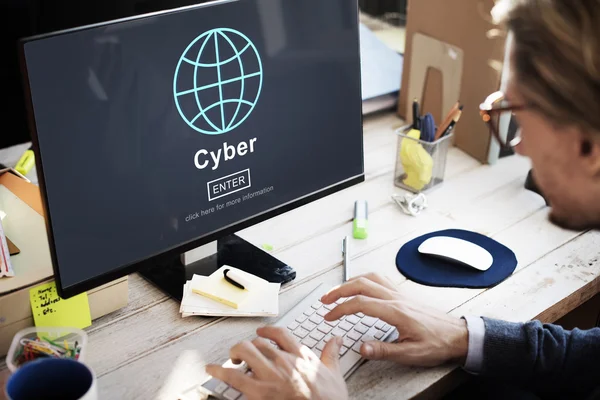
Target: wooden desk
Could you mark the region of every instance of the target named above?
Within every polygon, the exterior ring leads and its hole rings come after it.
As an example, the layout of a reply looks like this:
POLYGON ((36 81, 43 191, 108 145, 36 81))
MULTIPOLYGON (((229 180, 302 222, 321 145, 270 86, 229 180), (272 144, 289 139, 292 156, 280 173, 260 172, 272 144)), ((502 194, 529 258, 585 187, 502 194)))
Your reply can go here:
MULTIPOLYGON (((350 234, 353 204, 356 199, 367 199, 370 207, 368 240, 352 242, 351 275, 377 271, 390 276, 402 291, 421 301, 457 316, 472 313, 516 321, 538 318, 548 322, 555 320, 584 302, 598 292, 600 271, 597 265, 600 254, 600 235, 595 232, 572 232, 559 229, 547 222, 547 209, 539 196, 524 189, 523 184, 530 165, 527 159, 515 156, 502 160, 495 166, 481 165, 457 149, 452 149, 448 158, 446 182, 428 195, 430 208, 418 217, 406 216, 389 197, 394 192, 400 192, 391 184, 397 139, 391 128, 401 123, 391 114, 365 119, 365 152, 366 182, 245 230, 239 234, 256 244, 270 243, 275 255, 297 269, 297 280, 282 289, 280 300, 281 316, 320 282, 339 283, 342 276, 340 247, 343 236, 350 234), (503 283, 489 290, 438 288, 426 287, 407 280, 396 271, 394 256, 403 243, 423 233, 450 227, 466 228, 490 235, 515 251, 519 261, 517 272, 503 283)), ((89 351, 87 360, 98 375, 100 399, 176 399, 178 394, 202 381, 206 375, 203 368, 206 363, 226 361, 228 349, 240 340, 253 337, 256 327, 274 321, 269 319, 181 318, 177 304, 134 273, 130 278, 130 294, 128 307, 98 320, 89 328, 89 351)), ((407 368, 388 362, 366 362, 347 380, 352 399, 403 399, 421 395, 428 398, 436 397, 453 386, 461 376, 461 371, 451 367, 428 369, 407 368)))

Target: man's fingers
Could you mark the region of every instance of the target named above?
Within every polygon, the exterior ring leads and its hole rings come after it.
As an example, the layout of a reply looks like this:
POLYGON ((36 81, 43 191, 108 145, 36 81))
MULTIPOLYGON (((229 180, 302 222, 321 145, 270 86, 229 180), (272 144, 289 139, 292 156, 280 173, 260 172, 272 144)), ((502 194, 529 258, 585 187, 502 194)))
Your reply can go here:
POLYGON ((211 364, 206 366, 206 372, 215 378, 219 379, 224 382, 232 386, 239 391, 245 393, 245 394, 252 390, 255 383, 254 379, 240 371, 232 368, 225 368, 218 365, 211 364))
POLYGON ((268 341, 264 339, 260 338, 253 339, 253 342, 258 350, 262 352, 264 356, 274 363, 278 368, 283 369, 287 373, 291 373, 294 368, 294 361, 292 360, 296 357, 288 353, 282 351, 278 349, 268 341))
POLYGON ((291 336, 285 328, 270 326, 265 326, 257 329, 257 334, 261 337, 272 340, 283 350, 294 355, 298 356, 302 356, 300 350, 300 345, 295 338, 291 336))
POLYGON ((390 300, 394 299, 394 293, 384 286, 365 277, 360 277, 349 281, 333 289, 321 298, 321 301, 326 304, 331 304, 339 299, 359 295, 385 300, 390 300))
POLYGON ((394 326, 400 321, 397 321, 399 314, 395 309, 396 303, 385 300, 376 299, 359 295, 358 295, 332 309, 329 313, 325 314, 324 319, 330 321, 336 320, 342 317, 342 316, 354 314, 361 312, 369 316, 378 318, 394 326))
POLYGON ((230 356, 231 360, 243 360, 259 379, 271 379, 277 375, 272 363, 256 348, 254 344, 248 341, 243 341, 232 347, 230 351, 230 356))
POLYGON ((323 349, 321 357, 321 362, 330 369, 334 371, 339 371, 339 351, 342 345, 343 341, 342 337, 337 336, 333 337, 328 341, 323 349))
POLYGON ((378 341, 369 341, 363 343, 360 349, 360 352, 363 357, 370 360, 391 360, 402 363, 404 357, 403 344, 399 343, 390 343, 378 341))
POLYGON ((379 284, 394 292, 397 292, 397 287, 391 282, 389 278, 377 273, 371 272, 366 274, 357 276, 348 280, 351 281, 357 279, 364 278, 379 284))

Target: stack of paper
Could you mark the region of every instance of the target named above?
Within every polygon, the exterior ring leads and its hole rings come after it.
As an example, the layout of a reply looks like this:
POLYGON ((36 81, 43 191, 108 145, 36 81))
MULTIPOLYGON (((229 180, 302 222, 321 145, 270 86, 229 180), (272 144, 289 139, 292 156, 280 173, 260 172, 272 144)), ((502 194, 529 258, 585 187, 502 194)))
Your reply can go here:
POLYGON ((272 283, 248 273, 229 266, 224 266, 209 276, 194 275, 191 280, 187 281, 183 289, 183 297, 180 308, 180 313, 185 317, 200 315, 205 316, 240 316, 244 317, 273 316, 278 316, 278 297, 281 283, 272 283), (252 284, 246 289, 240 289, 225 280, 223 272, 226 269, 234 270, 245 277, 252 284), (216 297, 222 301, 214 300, 216 297))

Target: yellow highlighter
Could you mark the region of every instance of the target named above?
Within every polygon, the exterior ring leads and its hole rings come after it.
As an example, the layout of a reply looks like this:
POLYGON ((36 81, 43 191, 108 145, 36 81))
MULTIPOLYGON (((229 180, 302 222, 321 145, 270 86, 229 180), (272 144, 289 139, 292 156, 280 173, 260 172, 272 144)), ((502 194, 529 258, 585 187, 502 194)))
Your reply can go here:
POLYGON ((14 169, 24 176, 32 169, 35 163, 35 156, 31 146, 30 148, 25 151, 16 165, 14 169))

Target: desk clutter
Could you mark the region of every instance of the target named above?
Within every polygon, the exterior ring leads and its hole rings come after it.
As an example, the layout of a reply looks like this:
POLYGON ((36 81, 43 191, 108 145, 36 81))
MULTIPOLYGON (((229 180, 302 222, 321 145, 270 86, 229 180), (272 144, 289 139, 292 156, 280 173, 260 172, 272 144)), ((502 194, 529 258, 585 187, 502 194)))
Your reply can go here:
POLYGON ((86 332, 79 329, 64 327, 33 327, 21 330, 14 337, 8 352, 6 359, 7 365, 11 372, 14 372, 23 365, 28 362, 46 358, 65 358, 79 361, 83 361, 88 339, 86 332))
POLYGON ((458 102, 450 109, 444 120, 437 124, 430 112, 422 116, 419 112, 419 101, 413 100, 413 123, 398 130, 398 141, 397 158, 395 170, 395 185, 415 193, 421 193, 443 182, 446 164, 446 159, 455 127, 461 117, 463 106, 458 102))
POLYGON ((248 317, 277 316, 279 309, 279 297, 280 283, 273 283, 241 270, 228 266, 223 266, 209 276, 194 275, 183 287, 183 296, 180 307, 180 312, 183 318, 193 316, 231 316, 248 317))

